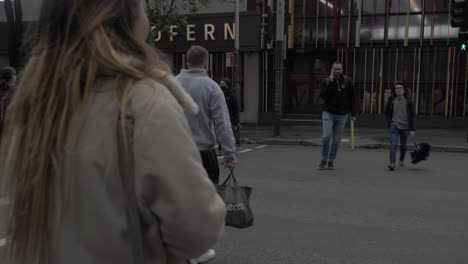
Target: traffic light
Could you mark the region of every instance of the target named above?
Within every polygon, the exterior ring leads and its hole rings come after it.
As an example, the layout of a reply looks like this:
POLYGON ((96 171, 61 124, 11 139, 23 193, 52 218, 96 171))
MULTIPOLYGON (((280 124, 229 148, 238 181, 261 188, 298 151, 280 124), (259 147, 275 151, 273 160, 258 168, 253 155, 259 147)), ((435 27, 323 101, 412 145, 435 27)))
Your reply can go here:
POLYGON ((267 6, 264 14, 262 14, 263 22, 262 21, 263 33, 264 35, 267 40, 267 41, 275 39, 274 38, 274 31, 276 24, 274 15, 269 6, 267 6))
POLYGON ((463 31, 460 29, 459 33, 458 44, 458 48, 460 52, 468 52, 468 31, 463 31))
POLYGON ((468 26, 468 0, 451 0, 451 8, 450 12, 451 18, 451 26, 455 28, 459 27, 463 28, 468 26))

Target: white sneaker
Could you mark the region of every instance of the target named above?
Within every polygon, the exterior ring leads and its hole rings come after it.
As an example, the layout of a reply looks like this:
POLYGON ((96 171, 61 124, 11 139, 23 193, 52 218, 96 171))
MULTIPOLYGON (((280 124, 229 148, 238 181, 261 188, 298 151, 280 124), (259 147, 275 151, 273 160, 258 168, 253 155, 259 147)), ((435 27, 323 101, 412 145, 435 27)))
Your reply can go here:
POLYGON ((209 249, 209 250, 197 258, 197 263, 204 263, 211 260, 215 258, 216 254, 214 250, 213 249, 209 249))

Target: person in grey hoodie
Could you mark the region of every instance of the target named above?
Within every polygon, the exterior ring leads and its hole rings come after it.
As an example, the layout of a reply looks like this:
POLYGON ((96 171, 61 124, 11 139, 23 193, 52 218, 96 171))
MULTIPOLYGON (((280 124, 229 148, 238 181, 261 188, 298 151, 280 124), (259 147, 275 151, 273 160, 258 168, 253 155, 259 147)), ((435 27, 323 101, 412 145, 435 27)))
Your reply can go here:
MULTIPOLYGON (((219 184, 219 167, 215 148, 218 139, 223 151, 224 159, 223 163, 225 168, 234 168, 237 163, 235 152, 235 143, 227 106, 223 92, 217 83, 212 80, 207 74, 209 54, 207 50, 200 46, 192 46, 187 53, 187 63, 188 69, 182 69, 180 73, 175 78, 198 105, 199 109, 199 114, 193 114, 187 113, 186 116, 193 135, 193 138, 200 152, 201 159, 211 181, 215 184, 219 184)), ((215 258, 215 251, 211 249, 197 259, 198 263, 202 263, 215 258)))
POLYGON ((212 182, 216 184, 219 182, 219 168, 215 148, 218 139, 224 154, 224 159, 223 163, 226 168, 234 168, 237 162, 235 151, 235 143, 228 111, 224 95, 219 85, 210 78, 207 74, 209 54, 207 50, 200 46, 192 46, 187 53, 187 63, 188 69, 182 69, 180 74, 175 77, 186 91, 198 105, 200 110, 198 114, 186 114, 193 136, 194 140, 200 152, 204 166, 212 182))
POLYGON ((398 142, 398 138, 400 138, 400 159, 399 165, 403 167, 406 153, 407 151, 407 145, 408 133, 413 137, 415 136, 415 127, 414 123, 415 115, 415 111, 414 104, 409 97, 409 93, 402 82, 396 82, 394 88, 392 96, 388 100, 385 111, 387 121, 387 125, 390 129, 390 162, 388 167, 391 171, 395 170, 396 155, 398 142))

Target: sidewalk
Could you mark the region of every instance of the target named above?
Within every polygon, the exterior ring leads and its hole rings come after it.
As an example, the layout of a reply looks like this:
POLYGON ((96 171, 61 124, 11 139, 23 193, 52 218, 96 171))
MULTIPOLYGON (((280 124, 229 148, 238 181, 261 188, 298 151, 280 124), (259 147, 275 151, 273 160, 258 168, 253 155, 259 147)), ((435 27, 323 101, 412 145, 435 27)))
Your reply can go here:
MULTIPOLYGON (((251 127, 242 127, 240 134, 242 143, 249 144, 288 145, 321 146, 321 126, 282 126, 280 132, 280 136, 276 138, 273 134, 273 126, 253 126, 251 127)), ((466 143, 466 130, 446 129, 447 130, 435 129, 422 129, 416 131, 416 142, 426 142, 432 145, 431 150, 435 151, 456 152, 468 153, 468 143, 466 143)), ((385 128, 365 128, 355 127, 355 144, 356 148, 389 148, 389 131, 385 128)), ((349 128, 346 128, 344 133, 342 142, 343 146, 350 147, 350 135, 349 128)), ((409 149, 414 149, 413 144, 408 144, 409 149)))

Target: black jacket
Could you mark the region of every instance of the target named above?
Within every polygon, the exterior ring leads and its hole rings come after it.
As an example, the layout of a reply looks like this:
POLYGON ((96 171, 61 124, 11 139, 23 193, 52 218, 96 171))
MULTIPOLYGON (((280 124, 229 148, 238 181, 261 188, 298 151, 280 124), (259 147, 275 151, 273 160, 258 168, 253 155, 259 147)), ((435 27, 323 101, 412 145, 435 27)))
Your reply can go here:
MULTIPOLYGON (((407 102, 408 125, 409 130, 414 131, 415 129, 415 122, 414 122, 416 114, 415 113, 415 109, 413 101, 412 101, 408 98, 406 98, 407 102)), ((394 105, 393 103, 396 97, 395 96, 391 96, 388 100, 387 104, 385 108, 385 114, 388 128, 391 125, 393 116, 394 105)))
POLYGON ((323 110, 329 112, 333 114, 351 114, 351 116, 355 116, 356 111, 355 106, 355 102, 354 87, 352 81, 352 79, 344 75, 340 75, 342 76, 337 80, 332 81, 328 78, 323 79, 321 83, 320 92, 320 96, 324 101, 323 106, 323 110))
POLYGON ((239 123, 240 122, 239 117, 239 106, 238 101, 234 92, 224 92, 225 98, 229 113, 230 119, 232 126, 237 126, 239 123))

